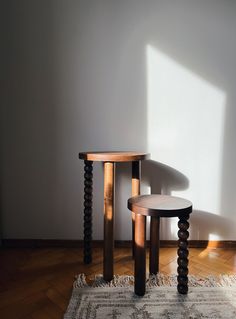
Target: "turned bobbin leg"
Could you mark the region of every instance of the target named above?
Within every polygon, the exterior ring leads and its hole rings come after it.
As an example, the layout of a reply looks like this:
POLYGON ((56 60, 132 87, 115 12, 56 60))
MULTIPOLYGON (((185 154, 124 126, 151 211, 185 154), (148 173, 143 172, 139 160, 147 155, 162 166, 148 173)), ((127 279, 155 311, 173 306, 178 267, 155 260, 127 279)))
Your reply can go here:
MULTIPOLYGON (((140 161, 133 161, 132 164, 132 197, 135 196, 140 195, 140 184, 141 168, 140 161)), ((135 245, 134 243, 135 239, 135 214, 136 213, 132 212, 132 255, 134 259, 134 255, 135 245)))
POLYGON ((160 225, 160 217, 151 216, 150 233, 150 251, 149 253, 150 257, 149 266, 149 270, 150 274, 157 274, 159 270, 159 245, 160 239, 159 241, 160 225))
POLYGON ((178 244, 179 249, 178 250, 178 268, 177 270, 178 274, 177 278, 178 284, 177 288, 179 293, 183 294, 187 294, 188 290, 188 253, 189 255, 188 248, 188 244, 187 240, 189 236, 189 232, 188 231, 189 225, 188 221, 189 215, 185 215, 187 216, 183 216, 179 217, 178 227, 179 227, 178 235, 179 239, 178 244))
POLYGON ((93 180, 92 182, 93 174, 93 163, 94 162, 85 160, 84 163, 84 264, 88 264, 92 262, 92 249, 91 245, 92 239, 92 195, 93 187, 92 189, 93 180))
POLYGON ((145 294, 146 278, 146 216, 140 215, 141 214, 136 214, 135 219, 135 272, 134 270, 135 278, 135 294, 142 296, 145 294))

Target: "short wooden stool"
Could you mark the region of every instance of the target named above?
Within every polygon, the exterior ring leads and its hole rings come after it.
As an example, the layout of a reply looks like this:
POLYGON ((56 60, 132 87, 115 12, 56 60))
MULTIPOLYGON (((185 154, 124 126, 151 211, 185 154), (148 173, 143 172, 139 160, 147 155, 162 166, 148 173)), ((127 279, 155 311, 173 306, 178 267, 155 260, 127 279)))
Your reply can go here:
POLYGON ((190 201, 176 197, 164 195, 144 195, 132 197, 128 201, 128 209, 135 213, 135 271, 134 269, 135 277, 135 294, 142 296, 145 294, 146 272, 146 216, 151 216, 150 233, 150 251, 149 270, 151 274, 156 274, 159 270, 159 239, 160 217, 178 217, 179 219, 178 225, 179 229, 178 234, 178 266, 177 270, 178 274, 177 278, 178 282, 177 289, 179 293, 184 294, 188 293, 188 244, 187 240, 189 236, 188 227, 189 229, 189 222, 188 224, 189 215, 192 211, 192 204, 190 201))

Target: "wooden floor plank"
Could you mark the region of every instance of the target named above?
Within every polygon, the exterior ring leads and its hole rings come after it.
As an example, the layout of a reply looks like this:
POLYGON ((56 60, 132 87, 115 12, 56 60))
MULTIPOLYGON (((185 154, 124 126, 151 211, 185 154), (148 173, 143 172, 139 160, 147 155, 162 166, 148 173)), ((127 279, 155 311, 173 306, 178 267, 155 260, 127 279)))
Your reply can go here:
MULTIPOLYGON (((52 319, 63 318, 63 314, 66 309, 71 295, 73 282, 77 273, 85 273, 91 281, 96 274, 101 274, 103 270, 103 253, 101 248, 95 248, 93 254, 93 262, 88 265, 83 265, 83 250, 79 248, 38 248, 36 249, 8 249, 0 250, 0 318, 15 319, 52 319)), ((230 249, 214 248, 191 248, 189 251, 189 270, 191 274, 205 277, 210 275, 227 274, 234 274, 236 271, 236 250, 230 249)), ((130 248, 116 248, 114 256, 114 270, 115 274, 121 274, 133 275, 134 266, 130 248)), ((160 248, 160 272, 167 274, 176 273, 177 269, 177 248, 160 248)), ((147 273, 148 271, 148 251, 147 249, 147 273)))

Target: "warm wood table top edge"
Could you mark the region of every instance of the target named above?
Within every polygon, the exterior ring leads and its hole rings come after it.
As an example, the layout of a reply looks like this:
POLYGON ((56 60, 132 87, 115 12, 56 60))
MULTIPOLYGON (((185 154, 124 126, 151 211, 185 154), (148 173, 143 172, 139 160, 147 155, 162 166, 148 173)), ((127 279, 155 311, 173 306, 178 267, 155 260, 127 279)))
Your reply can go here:
POLYGON ((157 194, 150 195, 139 195, 128 199, 128 209, 136 213, 148 216, 172 217, 187 213, 190 214, 192 211, 192 202, 186 199, 179 197, 157 194))
POLYGON ((113 162, 125 162, 143 160, 151 158, 149 153, 142 152, 116 151, 108 152, 102 151, 100 152, 80 152, 79 155, 79 159, 91 161, 113 162))

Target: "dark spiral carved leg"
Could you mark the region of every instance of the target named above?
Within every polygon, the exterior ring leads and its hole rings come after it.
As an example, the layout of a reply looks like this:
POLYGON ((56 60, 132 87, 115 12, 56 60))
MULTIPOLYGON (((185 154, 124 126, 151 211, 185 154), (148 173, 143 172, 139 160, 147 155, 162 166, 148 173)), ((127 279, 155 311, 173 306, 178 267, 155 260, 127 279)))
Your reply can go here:
POLYGON ((177 288, 179 293, 183 294, 187 294, 188 290, 188 253, 189 255, 188 248, 188 242, 187 240, 189 236, 189 232, 188 231, 189 225, 188 221, 189 215, 187 215, 179 218, 178 226, 179 228, 178 235, 179 239, 178 244, 179 249, 178 250, 178 268, 177 270, 178 274, 177 278, 178 284, 177 288))
POLYGON ((92 262, 92 249, 91 245, 92 239, 92 194, 93 190, 92 186, 93 182, 92 180, 93 176, 93 162, 91 161, 86 161, 85 159, 84 164, 84 216, 84 264, 88 264, 92 262))

